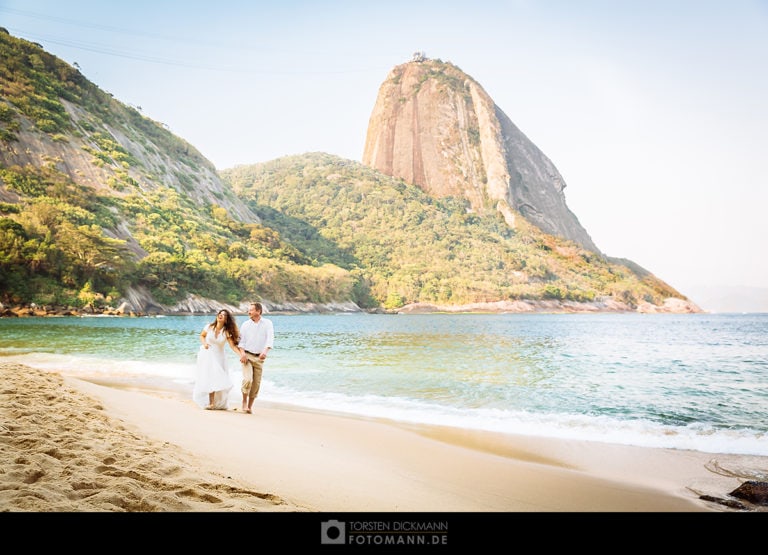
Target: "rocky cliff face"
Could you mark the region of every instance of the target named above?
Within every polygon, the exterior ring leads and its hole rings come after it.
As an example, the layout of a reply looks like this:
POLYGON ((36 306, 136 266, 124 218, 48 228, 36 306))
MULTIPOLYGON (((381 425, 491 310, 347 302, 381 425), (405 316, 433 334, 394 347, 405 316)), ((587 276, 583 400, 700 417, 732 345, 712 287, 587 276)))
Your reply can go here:
MULTIPOLYGON (((12 142, 0 142, 0 167, 29 166, 41 168, 50 165, 67 176, 75 183, 99 191, 108 190, 110 195, 120 196, 142 190, 153 190, 162 186, 169 187, 183 193, 202 207, 211 204, 222 206, 234 217, 247 222, 259 222, 258 218, 223 184, 214 167, 190 145, 116 101, 113 106, 115 113, 125 116, 110 122, 103 121, 74 103, 61 100, 68 116, 77 132, 66 135, 53 136, 40 132, 24 115, 18 114, 19 128, 12 142), (116 154, 130 157, 131 164, 124 164, 116 154), (153 143, 153 135, 167 144, 153 143), (169 137, 176 150, 168 151, 169 137), (147 133, 148 126, 154 126, 153 133, 147 133), (141 126, 134 126, 132 122, 140 122, 141 126), (108 145, 117 150, 110 152, 108 145)), ((0 200, 13 202, 17 200, 15 195, 0 184, 0 200)))
POLYGON ((413 61, 395 67, 381 86, 369 123, 362 162, 379 171, 417 185, 435 197, 461 196, 467 199, 475 212, 485 213, 492 209, 500 212, 510 226, 515 226, 515 218, 520 215, 547 233, 569 239, 594 252, 600 252, 576 217, 567 207, 563 191, 566 185, 555 166, 513 123, 473 79, 451 64, 416 56, 413 61))

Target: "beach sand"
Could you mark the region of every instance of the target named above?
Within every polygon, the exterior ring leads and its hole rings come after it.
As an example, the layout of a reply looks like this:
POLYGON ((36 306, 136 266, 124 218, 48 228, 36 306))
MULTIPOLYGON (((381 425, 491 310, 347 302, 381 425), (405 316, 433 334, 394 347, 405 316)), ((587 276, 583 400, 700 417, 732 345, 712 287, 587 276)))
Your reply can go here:
POLYGON ((278 512, 304 513, 415 512, 431 513, 526 512, 734 512, 725 506, 698 499, 701 494, 723 497, 753 475, 768 470, 768 457, 724 455, 478 432, 359 418, 296 409, 258 399, 250 416, 239 411, 207 411, 175 392, 129 389, 117 383, 98 383, 18 364, 0 363, 0 512, 278 512))

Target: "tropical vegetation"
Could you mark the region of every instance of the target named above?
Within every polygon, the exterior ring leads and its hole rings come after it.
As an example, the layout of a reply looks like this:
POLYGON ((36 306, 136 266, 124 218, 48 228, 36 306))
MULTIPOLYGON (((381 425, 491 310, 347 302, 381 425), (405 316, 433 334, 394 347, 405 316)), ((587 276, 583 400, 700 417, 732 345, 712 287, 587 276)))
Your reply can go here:
POLYGON ((609 296, 633 305, 645 300, 657 304, 678 293, 643 269, 583 249, 570 242, 545 234, 519 216, 514 230, 497 217, 483 217, 470 213, 464 200, 456 198, 433 199, 414 186, 382 174, 358 163, 323 153, 296 155, 215 173, 212 165, 193 147, 135 109, 121 103, 85 79, 78 69, 45 52, 40 46, 0 31, 0 303, 90 307, 113 305, 135 288, 145 288, 157 302, 170 307, 192 294, 230 304, 253 298, 278 302, 334 303, 351 301, 364 308, 396 308, 415 302, 454 304, 514 299, 547 299, 587 301, 609 296), (56 152, 86 153, 86 169, 75 160, 33 151, 46 145, 69 147, 56 152), (245 218, 231 210, 237 204, 246 204, 257 217, 245 218), (10 163, 29 150, 38 163, 10 163), (100 177, 94 182, 82 177, 86 172, 100 177))

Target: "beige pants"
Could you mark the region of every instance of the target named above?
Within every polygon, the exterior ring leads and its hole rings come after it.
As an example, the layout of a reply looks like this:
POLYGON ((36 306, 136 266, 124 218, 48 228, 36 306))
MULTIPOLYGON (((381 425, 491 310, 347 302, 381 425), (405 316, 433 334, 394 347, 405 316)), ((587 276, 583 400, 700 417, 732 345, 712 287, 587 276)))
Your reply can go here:
POLYGON ((259 391, 263 368, 263 361, 257 356, 246 353, 247 363, 241 364, 242 378, 241 392, 251 398, 256 398, 259 391))

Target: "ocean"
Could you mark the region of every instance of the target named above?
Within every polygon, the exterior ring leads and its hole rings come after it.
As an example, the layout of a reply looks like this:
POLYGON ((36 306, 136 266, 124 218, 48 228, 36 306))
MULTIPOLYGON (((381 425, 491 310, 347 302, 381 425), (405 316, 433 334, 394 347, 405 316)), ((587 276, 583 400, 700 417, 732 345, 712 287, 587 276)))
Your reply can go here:
MULTIPOLYGON (((357 313, 297 315, 265 314, 275 325, 275 346, 266 363, 259 400, 352 416, 507 433, 730 454, 768 455, 768 314, 432 314, 390 315, 357 313)), ((116 380, 137 388, 156 387, 191 397, 200 330, 215 318, 213 313, 205 316, 0 318, 0 362, 15 362, 82 378, 116 380)), ((228 348, 227 360, 234 384, 240 384, 239 362, 228 348)), ((236 386, 230 396, 231 407, 239 406, 240 395, 236 386)))

